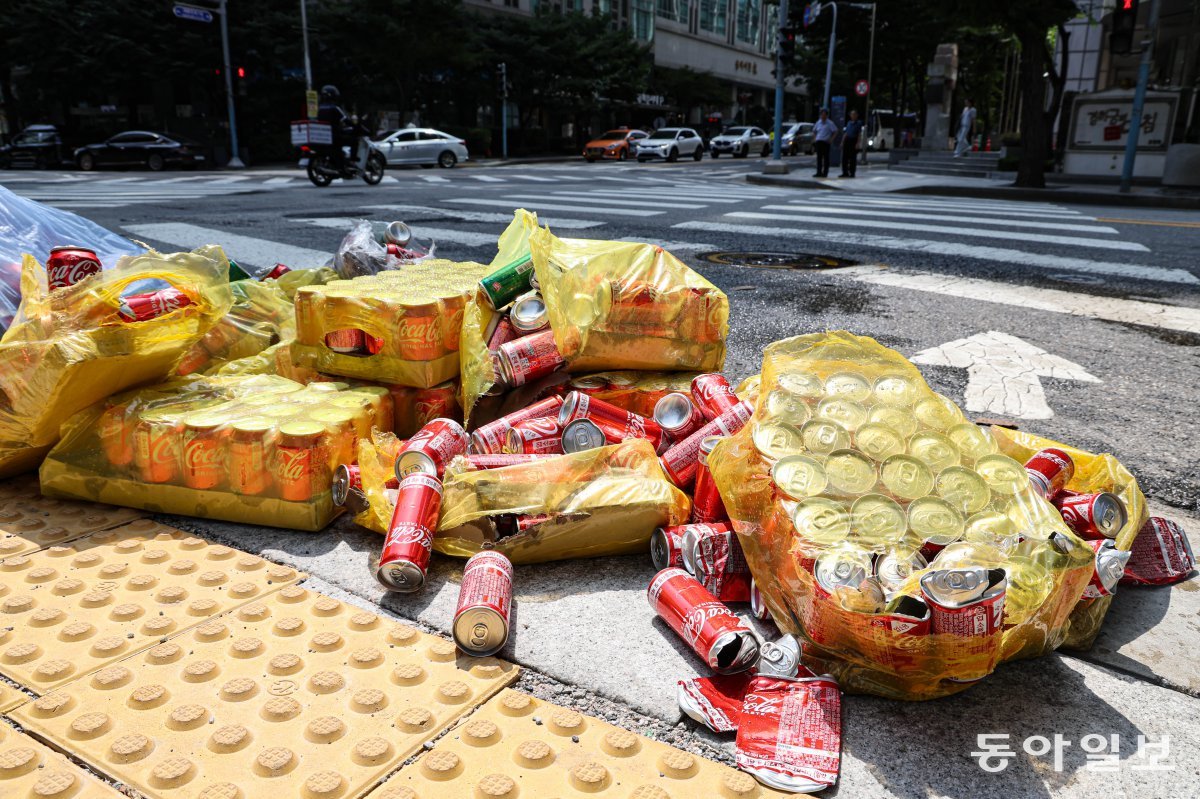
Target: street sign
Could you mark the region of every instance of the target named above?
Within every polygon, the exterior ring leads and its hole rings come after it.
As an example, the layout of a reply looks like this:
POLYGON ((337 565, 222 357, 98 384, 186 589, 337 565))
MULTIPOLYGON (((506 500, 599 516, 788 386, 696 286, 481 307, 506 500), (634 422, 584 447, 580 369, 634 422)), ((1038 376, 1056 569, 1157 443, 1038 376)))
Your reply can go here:
POLYGON ((802 20, 804 27, 808 27, 816 21, 820 14, 822 6, 818 0, 815 0, 804 8, 802 20))
POLYGON ((869 93, 869 84, 867 80, 861 79, 855 83, 855 92, 857 96, 864 97, 869 93))
POLYGON ((917 353, 910 360, 919 364, 966 368, 968 378, 965 394, 966 410, 977 413, 988 412, 1023 419, 1048 419, 1054 415, 1048 404, 1039 377, 1097 383, 1101 381, 1077 364, 1055 355, 1017 337, 996 331, 990 331, 954 341, 917 353))
POLYGON ((213 22, 213 15, 211 11, 207 9, 184 4, 177 4, 173 6, 173 13, 176 18, 207 23, 213 22))
POLYGON ((317 118, 319 111, 318 92, 314 90, 308 90, 306 94, 307 118, 311 120, 317 118))

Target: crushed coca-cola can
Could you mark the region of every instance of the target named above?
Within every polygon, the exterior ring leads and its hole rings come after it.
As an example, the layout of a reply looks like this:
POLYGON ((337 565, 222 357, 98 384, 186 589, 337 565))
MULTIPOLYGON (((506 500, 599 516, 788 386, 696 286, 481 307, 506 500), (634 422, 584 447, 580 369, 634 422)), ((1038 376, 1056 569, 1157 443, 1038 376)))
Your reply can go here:
POLYGON ((745 695, 755 675, 751 670, 733 674, 685 679, 677 681, 677 701, 682 712, 715 732, 731 732, 737 730, 745 695))
POLYGON ((684 527, 683 548, 684 568, 721 602, 748 602, 750 598, 750 571, 736 533, 726 524, 692 524, 684 527))
POLYGON ((1118 496, 1110 492, 1078 493, 1063 491, 1052 500, 1068 527, 1080 537, 1089 540, 1104 538, 1111 539, 1115 538, 1128 521, 1128 513, 1124 504, 1118 496))
POLYGON ((449 462, 456 456, 465 454, 469 438, 462 426, 452 419, 438 418, 432 420, 425 425, 404 444, 399 451, 395 463, 395 473, 399 480, 414 472, 421 472, 441 478, 449 462))
POLYGON ((1133 542, 1121 585, 1167 585, 1182 581, 1195 569, 1196 563, 1190 542, 1185 531, 1176 523, 1163 517, 1150 517, 1137 534, 1133 542))
POLYGON ((669 568, 658 573, 653 579, 648 589, 648 599, 652 608, 693 650, 710 668, 719 673, 732 673, 750 668, 758 658, 759 642, 753 631, 697 581, 683 569, 669 568))
POLYGON ((395 507, 376 569, 376 578, 386 590, 407 593, 418 591, 424 585, 431 554, 433 537, 437 527, 442 494, 442 484, 436 476, 417 471, 400 480, 395 507))
POLYGON ((748 773, 767 786, 789 792, 812 793, 836 784, 840 768, 841 744, 841 693, 836 681, 828 676, 792 679, 757 675, 748 687, 739 718, 735 759, 738 768, 748 773))
POLYGON ((508 640, 513 589, 513 566, 507 557, 499 552, 484 550, 471 557, 464 566, 457 607, 452 628, 455 642, 466 653, 477 656, 486 656, 498 652, 508 640))
POLYGON ((1087 541, 1095 553, 1093 574, 1082 595, 1082 599, 1092 599, 1112 595, 1125 571, 1126 566, 1131 557, 1131 552, 1117 549, 1114 541, 1107 539, 1087 541))

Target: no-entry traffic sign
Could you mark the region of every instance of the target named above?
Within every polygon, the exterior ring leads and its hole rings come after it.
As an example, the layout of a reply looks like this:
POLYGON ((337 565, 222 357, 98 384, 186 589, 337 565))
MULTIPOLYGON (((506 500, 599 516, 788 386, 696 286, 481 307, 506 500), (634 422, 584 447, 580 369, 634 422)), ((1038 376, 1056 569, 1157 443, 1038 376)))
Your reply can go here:
POLYGON ((869 90, 869 85, 868 81, 864 79, 859 79, 855 85, 855 91, 856 95, 861 97, 866 96, 869 90))

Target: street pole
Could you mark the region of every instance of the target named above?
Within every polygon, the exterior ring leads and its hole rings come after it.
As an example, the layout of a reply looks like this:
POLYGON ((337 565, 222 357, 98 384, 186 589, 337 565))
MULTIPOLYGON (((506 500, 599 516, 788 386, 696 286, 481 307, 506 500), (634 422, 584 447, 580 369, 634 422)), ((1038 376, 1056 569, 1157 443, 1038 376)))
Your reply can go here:
POLYGON ((836 2, 830 2, 825 4, 833 8, 833 18, 828 50, 827 64, 824 91, 823 108, 828 109, 830 102, 832 71, 835 48, 838 6, 836 2))
MULTIPOLYGON (((775 86, 774 119, 774 131, 772 151, 772 161, 778 162, 782 167, 782 133, 785 87, 785 75, 783 49, 779 43, 780 36, 777 32, 777 44, 775 62, 776 77, 775 86)), ((789 27, 789 0, 780 0, 779 11, 779 29, 789 27)))
POLYGON ((224 65, 224 73, 227 96, 227 105, 231 147, 231 157, 225 166, 236 169, 245 167, 239 156, 234 100, 230 61, 227 19, 227 0, 220 0, 219 12, 221 19, 221 29, 224 65))
POLYGON ((502 159, 507 161, 508 155, 508 140, 507 136, 508 120, 507 107, 508 87, 506 62, 502 62, 499 66, 501 79, 502 129, 502 159))
POLYGON ((306 82, 306 91, 312 91, 312 77, 307 30, 306 0, 300 0, 300 6, 304 62, 306 82))
POLYGON ((1152 0, 1147 27, 1147 36, 1143 43, 1142 53, 1132 109, 1122 172, 1119 188, 1119 193, 1129 193, 1131 189, 1138 142, 1143 115, 1145 99, 1158 25, 1160 0, 1152 0))
MULTIPOLYGON (((871 27, 867 81, 867 92, 865 98, 864 124, 867 135, 864 139, 864 145, 869 143, 871 126, 870 112, 871 102, 871 91, 873 87, 873 61, 875 37, 877 4, 873 2, 869 4, 871 8, 871 27)), ((863 146, 861 160, 864 165, 868 164, 869 145, 863 146)), ((879 133, 882 137, 882 127, 879 133)))

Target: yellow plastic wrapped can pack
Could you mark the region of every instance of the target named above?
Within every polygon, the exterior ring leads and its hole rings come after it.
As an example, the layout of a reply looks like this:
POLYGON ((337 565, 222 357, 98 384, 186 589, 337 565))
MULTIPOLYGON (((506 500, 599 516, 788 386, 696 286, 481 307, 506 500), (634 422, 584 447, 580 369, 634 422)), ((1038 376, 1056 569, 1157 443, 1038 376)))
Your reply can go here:
MULTIPOLYGON (((586 557, 646 553, 654 528, 685 523, 690 512, 690 500, 667 480, 649 441, 631 440, 618 444, 498 469, 474 470, 462 456, 451 462, 445 475, 439 525, 432 547, 440 553, 464 559, 486 547, 502 553, 518 564, 586 557)), ((374 445, 360 444, 360 466, 364 490, 372 507, 355 520, 378 532, 385 532, 394 506, 394 490, 387 490, 384 483, 391 475, 398 443, 385 436, 376 436, 374 445)))
POLYGON ((256 355, 282 341, 294 339, 295 333, 293 303, 274 280, 260 281, 249 279, 229 283, 234 302, 229 311, 182 358, 175 372, 182 377, 194 373, 211 374, 227 363, 256 355))
POLYGON ((321 285, 304 286, 295 291, 296 342, 290 349, 297 365, 330 374, 428 388, 460 376, 460 337, 464 310, 488 267, 477 263, 431 259, 410 263, 399 269, 321 285))
POLYGON ((189 377, 121 394, 76 415, 63 426, 63 438, 44 461, 40 474, 43 493, 52 496, 87 499, 155 511, 312 531, 320 530, 341 511, 332 503, 331 478, 336 465, 353 462, 359 439, 370 435, 373 426, 391 424, 391 397, 323 382, 304 386, 276 375, 189 377))
POLYGON ((160 380, 171 374, 182 356, 230 309, 228 262, 220 247, 210 246, 191 252, 164 254, 151 251, 141 255, 121 257, 115 266, 62 289, 48 290, 45 269, 32 256, 25 256, 22 271, 22 302, 14 321, 0 341, 0 479, 36 467, 58 438, 60 425, 73 414, 111 394, 139 384, 160 380), (126 322, 118 313, 122 296, 168 286, 179 290, 191 301, 145 321, 126 322))
POLYGON ((1022 463, 1002 454, 989 432, 967 421, 955 403, 931 390, 911 362, 873 340, 842 331, 776 341, 765 350, 759 392, 752 423, 717 445, 708 461, 764 599, 781 630, 806 637, 814 670, 832 672, 845 690, 902 699, 929 699, 958 692, 988 675, 999 662, 1046 653, 1063 643, 1070 614, 1092 575, 1093 550, 1068 530, 1055 508, 1032 490, 1022 463), (967 595, 957 608, 948 607, 944 570, 969 568, 984 581, 982 604, 967 595))
POLYGON ((653 417, 655 407, 660 399, 672 393, 690 394, 691 384, 699 372, 657 372, 611 371, 571 376, 565 390, 582 392, 646 417, 653 417))
MULTIPOLYGON (((1150 517, 1146 500, 1134 476, 1111 454, 1096 454, 1029 433, 994 427, 992 431, 1002 453, 1024 463, 1037 451, 1046 448, 1058 448, 1068 453, 1074 461, 1076 472, 1065 488, 1080 493, 1111 492, 1121 499, 1127 511, 1127 520, 1114 539, 1117 549, 1127 551, 1131 549, 1135 536, 1150 517)), ((1090 599, 1082 599, 1071 613, 1069 630, 1062 647, 1077 650, 1085 650, 1091 647, 1112 602, 1113 595, 1090 599)))
POLYGON ((649 244, 557 238, 548 229, 538 228, 529 237, 536 278, 544 299, 558 350, 567 361, 568 370, 575 373, 611 369, 631 370, 712 372, 722 370, 725 357, 729 310, 727 295, 661 247, 649 244))

